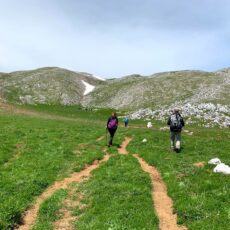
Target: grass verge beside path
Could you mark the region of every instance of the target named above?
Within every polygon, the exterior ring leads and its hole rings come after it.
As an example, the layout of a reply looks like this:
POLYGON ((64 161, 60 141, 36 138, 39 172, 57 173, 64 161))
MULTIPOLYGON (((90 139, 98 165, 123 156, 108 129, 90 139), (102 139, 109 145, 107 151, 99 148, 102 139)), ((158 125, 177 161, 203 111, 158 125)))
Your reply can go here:
POLYGON ((214 166, 206 164, 211 158, 218 157, 225 163, 230 165, 229 157, 230 145, 229 139, 230 135, 229 130, 196 128, 193 135, 189 136, 182 132, 182 144, 183 148, 180 154, 176 154, 170 151, 169 144, 169 132, 136 130, 132 130, 133 139, 132 143, 127 147, 130 152, 137 153, 151 165, 155 166, 161 173, 163 179, 167 186, 169 195, 172 199, 174 203, 174 209, 178 216, 178 222, 185 225, 192 230, 202 230, 206 229, 225 230, 229 229, 230 215, 230 189, 229 176, 227 175, 213 173, 214 166), (198 168, 193 165, 198 162, 207 162, 203 168, 198 168), (141 142, 144 138, 148 139, 146 143, 141 142))
POLYGON ((82 230, 101 229, 101 230, 106 229, 121 230, 130 229, 134 230, 140 229, 144 229, 148 230, 153 229, 158 229, 158 220, 154 213, 151 194, 151 182, 149 176, 142 171, 137 160, 130 156, 126 156, 116 155, 94 172, 92 177, 80 189, 84 195, 83 203, 87 203, 88 208, 86 208, 76 223, 76 229, 82 230))
POLYGON ((52 230, 53 228, 53 222, 57 220, 60 216, 60 215, 58 212, 60 209, 62 205, 63 200, 66 198, 67 194, 67 190, 63 189, 60 189, 60 190, 54 193, 53 195, 43 202, 39 210, 38 217, 38 218, 35 225, 32 229, 33 230, 52 230))
POLYGON ((55 181, 67 177, 72 171, 80 171, 87 164, 91 164, 95 159, 102 159, 104 144, 95 140, 101 135, 100 127, 95 125, 93 129, 89 126, 67 121, 63 122, 36 118, 24 116, 2 116, 0 118, 1 125, 0 138, 0 205, 0 229, 9 229, 16 224, 20 223, 21 217, 25 211, 34 201, 36 197, 40 194, 50 185, 55 181))

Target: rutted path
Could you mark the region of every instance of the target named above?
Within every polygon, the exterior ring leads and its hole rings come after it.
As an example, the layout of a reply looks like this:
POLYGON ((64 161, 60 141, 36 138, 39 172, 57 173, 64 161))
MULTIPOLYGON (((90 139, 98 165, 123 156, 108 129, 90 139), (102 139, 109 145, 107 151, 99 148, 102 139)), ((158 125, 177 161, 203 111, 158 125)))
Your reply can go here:
POLYGON ((110 156, 109 154, 105 155, 103 159, 99 161, 95 161, 92 165, 88 166, 83 170, 79 172, 74 172, 70 177, 63 179, 65 180, 55 182, 55 183, 51 186, 38 197, 35 203, 26 213, 22 221, 23 223, 22 225, 17 228, 17 229, 22 230, 27 230, 31 229, 35 222, 37 217, 39 208, 43 201, 44 201, 48 198, 53 195, 53 193, 60 189, 67 188, 68 185, 73 182, 80 182, 83 178, 88 177, 89 177, 92 171, 99 167, 101 163, 109 160, 110 156))
MULTIPOLYGON (((185 230, 188 229, 184 226, 178 226, 177 223, 177 215, 173 213, 173 202, 169 196, 167 194, 167 188, 162 179, 158 170, 154 167, 150 165, 146 162, 140 157, 136 154, 132 155, 137 159, 140 164, 142 169, 150 175, 153 189, 152 192, 152 197, 154 205, 158 218, 159 218, 160 226, 159 225, 160 230, 185 230)), ((120 154, 128 154, 126 147, 132 139, 127 137, 126 137, 124 141, 118 151, 119 151, 120 154)))
POLYGON ((119 149, 118 147, 118 152, 121 154, 125 155, 128 154, 127 149, 126 151, 126 147, 132 139, 133 138, 127 137, 125 137, 125 139, 121 145, 119 149))
POLYGON ((56 221, 53 226, 54 226, 54 230, 74 230, 74 220, 75 222, 78 218, 77 216, 73 215, 73 209, 77 207, 79 208, 83 206, 81 203, 81 199, 83 198, 83 194, 80 193, 75 191, 73 188, 69 188, 68 191, 68 197, 64 200, 63 205, 63 207, 58 211, 62 214, 61 218, 56 221), (77 196, 77 200, 76 198, 77 196))
POLYGON ((184 230, 188 229, 184 226, 178 226, 177 223, 177 215, 173 213, 173 202, 169 196, 167 194, 167 188, 162 179, 157 169, 146 162, 136 154, 134 155, 133 155, 139 162, 143 170, 149 174, 151 178, 153 190, 152 192, 152 196, 154 203, 155 209, 159 219, 160 225, 160 229, 163 230, 184 230))

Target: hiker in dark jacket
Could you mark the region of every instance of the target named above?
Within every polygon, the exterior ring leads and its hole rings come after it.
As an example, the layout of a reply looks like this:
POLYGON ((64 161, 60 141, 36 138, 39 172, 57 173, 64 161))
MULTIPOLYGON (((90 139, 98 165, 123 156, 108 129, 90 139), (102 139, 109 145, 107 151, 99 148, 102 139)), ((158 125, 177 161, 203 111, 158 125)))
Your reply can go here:
POLYGON ((110 138, 109 141, 108 146, 111 146, 113 141, 113 138, 117 129, 118 125, 118 119, 116 115, 117 114, 113 112, 111 116, 111 117, 108 118, 107 124, 107 128, 110 134, 110 138))
POLYGON ((167 123, 170 127, 171 136, 170 134, 171 142, 171 149, 177 152, 181 151, 180 150, 181 144, 181 135, 182 127, 184 127, 184 121, 181 115, 180 114, 178 109, 174 109, 173 112, 169 118, 167 123))

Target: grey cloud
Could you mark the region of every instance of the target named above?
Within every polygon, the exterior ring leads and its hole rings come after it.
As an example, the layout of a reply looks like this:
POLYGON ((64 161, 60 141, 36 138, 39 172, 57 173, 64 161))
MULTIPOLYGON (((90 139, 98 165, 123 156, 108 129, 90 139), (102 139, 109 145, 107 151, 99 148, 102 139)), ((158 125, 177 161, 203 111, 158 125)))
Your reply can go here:
POLYGON ((194 69, 213 70, 229 66, 229 56, 230 48, 229 44, 230 33, 229 29, 230 17, 228 11, 230 7, 230 2, 226 0, 195 0, 191 1, 183 0, 85 0, 67 0, 63 1, 57 0, 9 0, 0 2, 0 50, 1 54, 0 63, 0 71, 33 68, 40 66, 54 65, 68 68, 79 71, 85 71, 104 76, 120 76, 133 73, 150 74, 160 71, 183 69, 194 69))
POLYGON ((119 1, 97 0, 86 0, 82 1, 66 1, 62 6, 65 12, 72 16, 71 19, 76 22, 80 20, 84 23, 93 26, 97 25, 98 26, 108 27, 115 26, 125 26, 129 27, 142 26, 150 28, 173 29, 205 29, 211 29, 216 27, 225 25, 226 21, 226 15, 228 15, 228 10, 230 6, 230 2, 226 0, 215 1, 211 0, 199 0, 189 1, 179 0, 175 1, 169 0, 156 1, 146 0, 125 0, 119 1))

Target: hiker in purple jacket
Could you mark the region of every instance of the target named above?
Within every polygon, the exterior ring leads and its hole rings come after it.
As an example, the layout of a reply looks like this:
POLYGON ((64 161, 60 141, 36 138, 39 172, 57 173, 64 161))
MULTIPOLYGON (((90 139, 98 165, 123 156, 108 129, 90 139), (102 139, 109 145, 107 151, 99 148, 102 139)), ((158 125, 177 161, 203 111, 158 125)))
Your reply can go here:
POLYGON ((118 119, 115 112, 113 112, 111 116, 111 118, 110 116, 107 122, 107 130, 109 131, 110 135, 110 137, 108 145, 110 147, 112 145, 113 139, 114 136, 118 126, 118 119))

